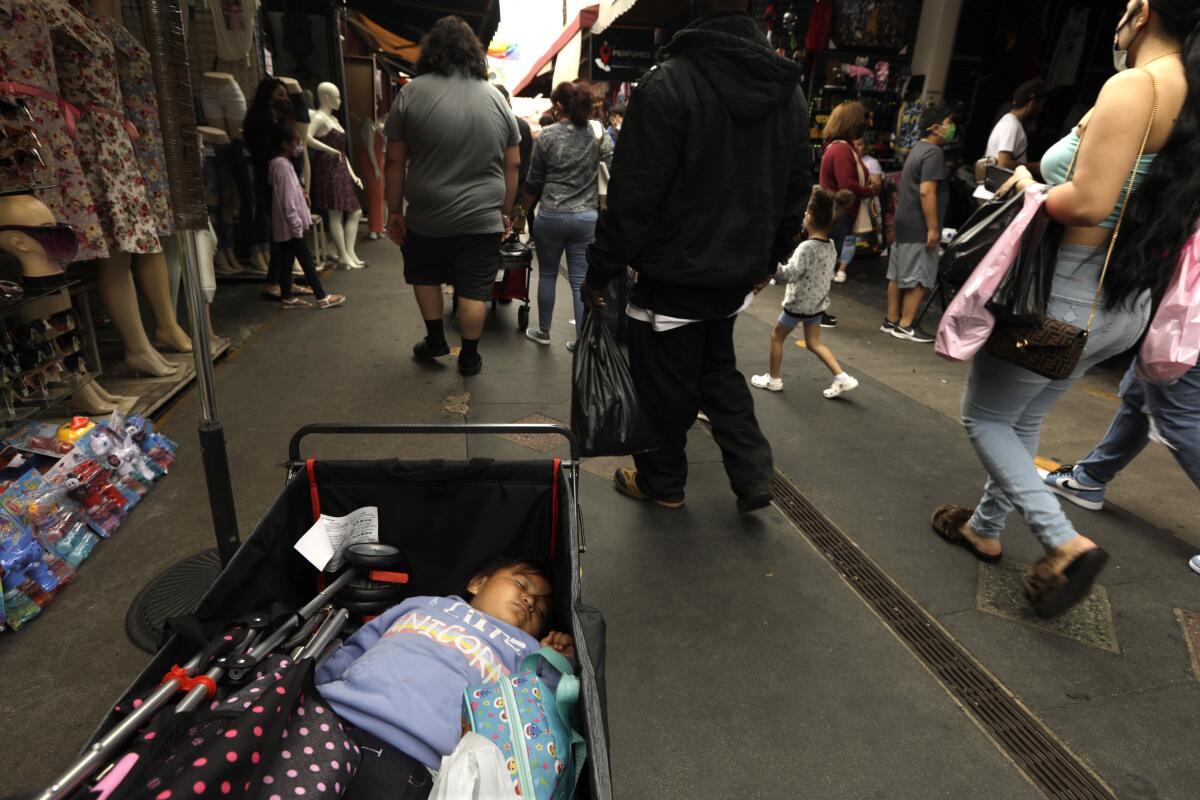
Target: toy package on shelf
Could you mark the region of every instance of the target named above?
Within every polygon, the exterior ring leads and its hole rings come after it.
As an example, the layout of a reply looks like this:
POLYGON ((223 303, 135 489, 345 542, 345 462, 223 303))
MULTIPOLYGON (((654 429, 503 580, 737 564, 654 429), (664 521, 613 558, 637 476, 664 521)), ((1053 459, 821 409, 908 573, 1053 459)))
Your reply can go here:
POLYGON ((113 472, 109 479, 125 498, 130 510, 147 494, 155 476, 146 465, 146 457, 137 446, 128 441, 124 434, 118 434, 101 424, 93 427, 76 445, 76 451, 113 472))
POLYGON ((50 483, 34 468, 19 480, 14 482, 0 497, 0 505, 16 519, 31 527, 45 549, 66 561, 71 567, 76 568, 89 556, 99 538, 91 529, 67 494, 67 488, 50 483))
MULTIPOLYGON (((152 423, 140 415, 135 414, 126 418, 115 427, 124 429, 129 437, 165 475, 174 461, 178 445, 166 436, 155 432, 152 423)), ((115 412, 111 422, 116 423, 120 416, 115 412)))
POLYGON ((59 437, 59 427, 48 423, 36 421, 30 421, 6 438, 6 443, 15 448, 27 452, 45 455, 55 458, 60 458, 70 452, 74 446, 74 441, 65 441, 59 437))
POLYGON ((93 530, 102 537, 107 538, 117 529, 128 513, 128 500, 123 492, 112 483, 116 472, 89 457, 80 449, 75 449, 64 457, 45 474, 46 481, 56 487, 64 487, 68 498, 74 502, 93 530))
POLYGON ((33 534, 32 530, 3 511, 0 511, 0 568, 3 572, 3 590, 7 624, 15 630, 37 614, 42 606, 50 601, 53 593, 75 575, 74 569, 59 557, 45 550, 33 534))

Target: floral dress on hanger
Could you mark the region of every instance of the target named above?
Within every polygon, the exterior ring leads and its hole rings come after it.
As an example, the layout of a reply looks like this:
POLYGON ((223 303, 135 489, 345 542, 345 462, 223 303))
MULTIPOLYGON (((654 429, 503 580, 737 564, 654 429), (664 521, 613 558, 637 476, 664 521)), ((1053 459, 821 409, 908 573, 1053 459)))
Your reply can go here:
POLYGON ((157 227, 159 237, 173 234, 174 227, 170 204, 168 178, 152 67, 148 51, 128 30, 112 18, 92 14, 93 20, 116 48, 119 81, 126 117, 137 129, 138 137, 133 143, 145 183, 145 189, 157 227))
POLYGON ((42 5, 31 0, 0 0, 0 93, 23 101, 32 114, 37 136, 43 146, 39 152, 58 185, 54 188, 34 191, 35 196, 49 208, 57 220, 74 228, 78 241, 77 260, 107 258, 109 252, 69 127, 67 113, 53 100, 25 94, 16 86, 5 87, 6 83, 21 84, 56 96, 60 93, 49 24, 41 9, 42 5))
POLYGON ((145 182, 131 140, 138 132, 126 118, 118 77, 114 46, 86 16, 61 0, 41 0, 52 29, 54 59, 58 66, 59 94, 83 112, 77 124, 76 149, 95 204, 96 212, 110 250, 136 254, 160 252, 161 247, 156 231, 157 227, 145 189, 145 182))

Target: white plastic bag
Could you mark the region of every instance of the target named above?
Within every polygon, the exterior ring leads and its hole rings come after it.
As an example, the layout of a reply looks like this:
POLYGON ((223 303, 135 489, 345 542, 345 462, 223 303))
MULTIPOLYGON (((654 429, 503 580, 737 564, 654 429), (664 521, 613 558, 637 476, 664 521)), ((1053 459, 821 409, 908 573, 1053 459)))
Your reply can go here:
POLYGON ((466 733, 450 756, 444 756, 428 800, 506 800, 517 796, 514 784, 506 767, 502 752, 494 743, 476 733, 466 733))

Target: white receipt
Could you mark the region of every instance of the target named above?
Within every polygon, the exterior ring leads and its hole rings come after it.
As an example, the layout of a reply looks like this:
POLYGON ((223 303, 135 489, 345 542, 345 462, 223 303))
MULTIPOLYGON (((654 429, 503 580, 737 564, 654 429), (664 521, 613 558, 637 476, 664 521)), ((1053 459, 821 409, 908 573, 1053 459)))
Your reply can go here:
POLYGON ((354 544, 379 541, 379 523, 377 507, 369 506, 360 508, 342 517, 334 517, 323 514, 295 545, 295 549, 319 570, 336 571, 343 566, 345 549, 354 544))

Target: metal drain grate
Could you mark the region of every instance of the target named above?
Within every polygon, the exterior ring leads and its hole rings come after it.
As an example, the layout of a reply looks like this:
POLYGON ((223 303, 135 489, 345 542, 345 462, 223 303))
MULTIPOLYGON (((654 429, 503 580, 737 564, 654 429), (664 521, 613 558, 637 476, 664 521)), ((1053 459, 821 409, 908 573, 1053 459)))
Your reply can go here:
POLYGON ((808 539, 968 711, 1037 788, 1054 800, 1116 800, 1116 796, 1080 759, 1068 750, 966 651, 849 540, 778 471, 774 480, 774 500, 779 509, 808 539))

